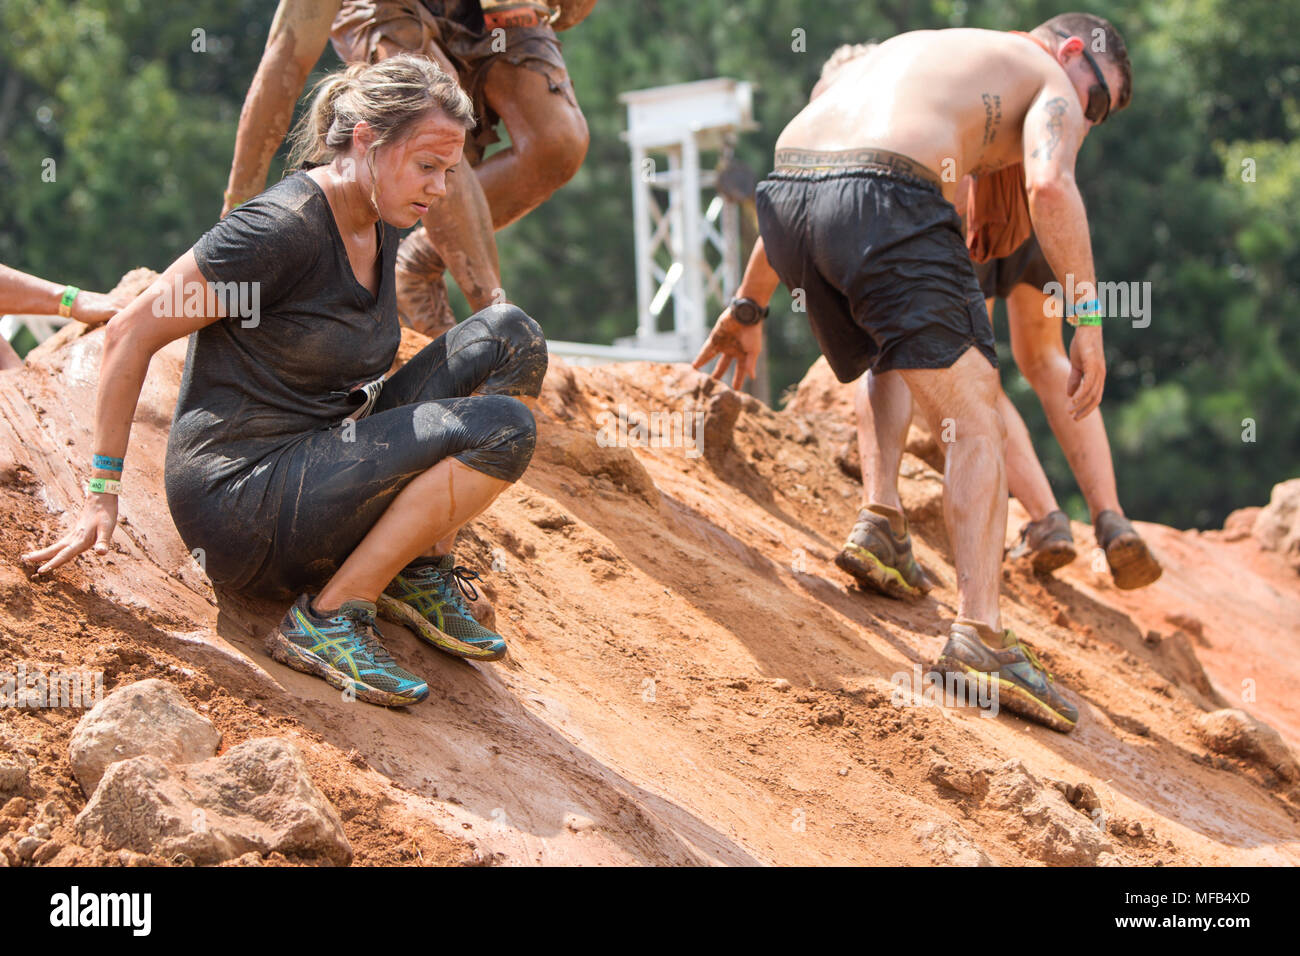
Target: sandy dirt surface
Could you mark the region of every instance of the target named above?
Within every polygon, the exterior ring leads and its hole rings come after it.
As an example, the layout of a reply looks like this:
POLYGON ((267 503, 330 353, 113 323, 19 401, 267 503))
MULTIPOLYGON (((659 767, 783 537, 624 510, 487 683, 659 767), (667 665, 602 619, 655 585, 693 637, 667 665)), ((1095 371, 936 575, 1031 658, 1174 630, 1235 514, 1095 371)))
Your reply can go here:
MULTIPOLYGON (((339 810, 359 864, 768 864, 879 863, 1295 864, 1300 861, 1300 794, 1263 768, 1209 753, 1193 729, 1202 712, 1240 706, 1300 742, 1300 712, 1288 690, 1299 677, 1300 578, 1250 539, 1140 525, 1167 566, 1163 580, 1145 591, 1120 593, 1091 565, 1092 529, 1076 525, 1081 558, 1051 580, 1008 565, 1003 574, 1006 622, 1032 643, 1081 710, 1080 727, 1066 737, 1006 714, 991 719, 970 708, 900 705, 890 677, 924 667, 938 654, 957 599, 943 525, 940 476, 916 456, 905 458, 903 488, 923 562, 941 582, 929 599, 910 605, 859 591, 831 562, 858 509, 858 483, 848 474, 846 392, 816 369, 787 410, 777 413, 682 366, 634 364, 575 370, 554 359, 540 407, 538 450, 528 474, 462 535, 458 561, 480 571, 511 653, 503 664, 473 665, 436 654, 395 624, 381 625, 393 656, 431 683, 430 700, 402 711, 346 701, 325 683, 272 662, 260 640, 284 610, 215 593, 172 527, 162 490, 163 451, 184 357, 184 340, 155 355, 132 433, 114 552, 35 579, 17 557, 75 521, 90 443, 102 331, 64 330, 0 382, 0 668, 103 670, 105 690, 150 676, 170 680, 225 733, 223 750, 253 736, 286 735, 303 750, 317 784, 339 810), (598 439, 619 436, 620 408, 633 445, 642 425, 670 447, 620 447, 598 439)), ((80 710, 0 708, 0 743, 35 757, 30 803, 57 800, 73 815, 86 801, 70 772, 66 745, 80 710)), ((117 864, 122 856, 80 848, 64 823, 58 862, 117 864)), ((424 343, 407 331, 400 361, 424 343)), ((1009 538, 1024 519, 1014 502, 1009 538)))

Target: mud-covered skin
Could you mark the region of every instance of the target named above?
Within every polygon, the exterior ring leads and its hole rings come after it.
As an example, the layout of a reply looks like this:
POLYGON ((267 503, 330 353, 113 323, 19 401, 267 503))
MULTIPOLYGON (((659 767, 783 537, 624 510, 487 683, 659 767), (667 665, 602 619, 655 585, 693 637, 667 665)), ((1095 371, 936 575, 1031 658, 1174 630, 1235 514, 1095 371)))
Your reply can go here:
POLYGON ((471 165, 478 165, 487 146, 500 140, 495 127, 500 118, 487 101, 484 82, 489 68, 500 59, 545 75, 551 92, 560 94, 576 107, 576 100, 554 29, 548 25, 506 28, 506 50, 493 50, 494 37, 485 25, 478 3, 466 0, 346 0, 332 27, 332 42, 340 58, 346 62, 371 62, 380 57, 384 45, 424 53, 432 46, 445 56, 454 68, 461 86, 471 97, 480 124, 466 142, 465 154, 471 165))
POLYGON ((444 276, 446 267, 442 257, 433 245, 424 226, 420 226, 404 238, 399 248, 396 265, 396 287, 399 315, 404 324, 426 335, 437 338, 455 324, 456 318, 450 305, 444 276))
POLYGON ((328 43, 331 24, 342 0, 279 0, 263 55, 245 98, 241 113, 222 215, 264 190, 272 159, 289 128, 296 103, 312 70, 328 43))
MULTIPOLYGON (((464 173, 479 177, 475 185, 462 181, 453 187, 454 193, 424 216, 424 226, 404 238, 398 264, 399 306, 403 323, 427 335, 438 336, 456 320, 447 301, 444 273, 449 269, 473 309, 500 301, 501 279, 493 232, 523 217, 573 176, 585 155, 586 129, 553 27, 546 25, 505 28, 504 49, 485 24, 479 3, 461 0, 347 0, 334 23, 331 36, 336 52, 346 63, 373 62, 402 51, 423 53, 455 76, 472 101, 478 124, 466 139, 464 173), (504 119, 513 144, 484 162, 485 149, 500 139, 495 127, 504 119), (523 73, 543 78, 546 83, 528 82, 523 73), (546 101, 557 93, 564 101, 546 101), (507 68, 491 69, 502 62, 507 68)), ((565 9, 566 28, 580 22, 590 11, 592 0, 565 9)))
POLYGON ((512 483, 520 477, 531 460, 537 432, 532 413, 520 399, 538 396, 548 363, 545 342, 538 324, 515 306, 501 305, 477 313, 422 349, 386 382, 372 411, 361 419, 310 432, 279 453, 274 469, 285 476, 282 495, 245 510, 230 506, 194 508, 182 533, 188 547, 204 547, 209 578, 258 596, 277 600, 320 589, 373 527, 396 496, 412 479, 450 456, 487 475, 512 483), (265 532, 272 536, 263 552, 251 546, 265 532))

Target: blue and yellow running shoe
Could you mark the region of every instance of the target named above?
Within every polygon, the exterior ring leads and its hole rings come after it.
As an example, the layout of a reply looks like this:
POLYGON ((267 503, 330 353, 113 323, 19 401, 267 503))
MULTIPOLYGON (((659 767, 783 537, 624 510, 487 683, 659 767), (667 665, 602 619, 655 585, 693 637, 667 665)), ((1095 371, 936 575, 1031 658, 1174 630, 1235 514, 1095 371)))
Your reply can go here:
POLYGON ((427 683, 399 666, 380 642, 375 622, 376 604, 362 600, 347 600, 330 617, 314 613, 308 594, 303 594, 293 604, 278 627, 266 637, 266 648, 273 658, 299 671, 319 676, 338 689, 350 689, 363 701, 391 707, 405 706, 424 700, 429 692, 427 683))
POLYGON ((505 656, 507 649, 504 638, 475 621, 464 601, 462 592, 472 600, 478 600, 478 593, 471 582, 479 578, 478 573, 456 564, 451 554, 438 559, 417 559, 402 570, 379 597, 379 612, 388 619, 408 627, 419 637, 437 649, 454 656, 481 661, 495 661, 505 656))

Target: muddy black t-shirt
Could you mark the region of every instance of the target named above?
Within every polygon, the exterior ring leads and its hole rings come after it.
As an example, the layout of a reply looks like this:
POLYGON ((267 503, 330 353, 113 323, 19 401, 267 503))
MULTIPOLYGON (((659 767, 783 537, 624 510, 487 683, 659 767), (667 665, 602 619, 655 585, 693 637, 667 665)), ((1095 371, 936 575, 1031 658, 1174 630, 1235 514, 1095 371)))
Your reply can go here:
MULTIPOLYGON (((242 530, 255 515, 272 516, 281 502, 285 472, 275 466, 292 446, 310 433, 336 425, 356 410, 360 395, 350 390, 383 377, 396 357, 400 336, 393 277, 400 230, 382 223, 380 283, 377 298, 356 280, 326 196, 305 172, 292 175, 236 209, 199 239, 193 250, 199 269, 210 284, 229 283, 222 301, 257 307, 256 315, 231 314, 192 333, 167 448, 165 479, 168 503, 182 538, 190 548, 215 546, 217 513, 242 530)), ((273 522, 255 532, 264 542, 245 542, 250 549, 267 542, 273 522)))

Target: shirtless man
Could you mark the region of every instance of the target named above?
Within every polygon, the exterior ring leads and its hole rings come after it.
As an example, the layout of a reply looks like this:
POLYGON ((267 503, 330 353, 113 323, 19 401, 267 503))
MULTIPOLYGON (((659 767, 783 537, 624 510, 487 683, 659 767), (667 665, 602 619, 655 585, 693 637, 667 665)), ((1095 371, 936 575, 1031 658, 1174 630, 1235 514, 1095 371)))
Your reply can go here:
POLYGON ((448 194, 429 208, 419 228, 402 242, 397 268, 398 311, 405 323, 435 337, 455 323, 446 296, 443 272, 448 267, 475 312, 500 300, 501 282, 494 233, 532 210, 572 177, 585 157, 589 134, 566 71, 555 31, 569 29, 589 15, 597 0, 554 0, 550 3, 465 0, 279 0, 263 57, 245 100, 222 214, 264 190, 272 157, 282 141, 307 78, 332 35, 336 50, 347 63, 372 62, 405 51, 425 53, 458 80, 474 102, 479 124, 466 140, 464 174, 448 176, 448 194), (483 161, 484 148, 498 139, 494 129, 498 119, 505 122, 512 146, 483 161))
MULTIPOLYGON (((1030 37, 972 29, 910 32, 888 39, 869 56, 850 60, 784 130, 776 143, 776 169, 757 189, 761 239, 750 260, 766 258, 772 270, 754 269, 756 291, 769 293, 777 280, 804 291, 812 330, 839 381, 852 382, 866 371, 897 372, 938 435, 952 434, 945 471, 945 515, 958 573, 959 609, 937 667, 996 682, 1000 704, 1063 732, 1074 728, 1078 716, 1026 645, 1001 626, 998 598, 1006 512, 1005 428, 997 407, 996 357, 987 314, 953 203, 958 179, 1023 162, 1029 213, 1045 253, 1057 275, 1072 275, 1085 292, 1096 288, 1086 216, 1073 176, 1075 156, 1089 130, 1130 101, 1131 70, 1122 38, 1106 20, 1086 14, 1065 14, 1041 24, 1030 37)), ((1079 420, 1099 406, 1106 370, 1095 299, 1067 304, 1078 327, 1070 346, 1069 413, 1079 420)), ((761 344, 761 310, 733 306, 721 317, 696 361, 697 367, 719 355, 716 378, 736 361, 735 384, 752 374, 761 344)), ((858 523, 898 555, 890 567, 913 561, 904 516, 864 510, 858 523)), ((901 446, 911 417, 898 414, 898 402, 874 401, 873 412, 880 447, 901 446)), ((743 282, 737 304, 754 297, 743 282)))

